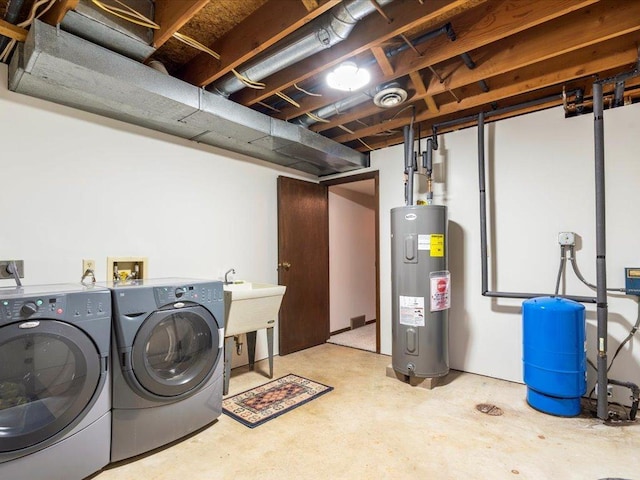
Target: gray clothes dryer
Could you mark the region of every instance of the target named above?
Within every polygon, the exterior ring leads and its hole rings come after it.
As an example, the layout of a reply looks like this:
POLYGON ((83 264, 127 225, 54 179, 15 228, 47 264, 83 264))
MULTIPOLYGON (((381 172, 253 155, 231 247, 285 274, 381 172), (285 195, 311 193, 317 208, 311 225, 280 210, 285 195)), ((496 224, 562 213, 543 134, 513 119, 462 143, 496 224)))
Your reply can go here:
POLYGON ((215 421, 222 413, 224 314, 224 296, 221 282, 189 279, 158 279, 109 284, 112 291, 114 337, 113 342, 112 439, 111 462, 119 461, 168 444, 215 421))
POLYGON ((80 480, 100 470, 109 463, 111 431, 109 361, 111 329, 111 295, 108 289, 79 285, 53 285, 0 288, 0 478, 9 480, 80 480))

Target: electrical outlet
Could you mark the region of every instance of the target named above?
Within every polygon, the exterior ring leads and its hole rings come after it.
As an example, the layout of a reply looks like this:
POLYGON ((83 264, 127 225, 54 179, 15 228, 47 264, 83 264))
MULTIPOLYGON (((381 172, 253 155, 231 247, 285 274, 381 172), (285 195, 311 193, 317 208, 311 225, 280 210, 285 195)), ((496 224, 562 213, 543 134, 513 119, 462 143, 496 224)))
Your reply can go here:
POLYGON ((95 267, 96 265, 95 260, 91 259, 83 259, 82 262, 82 269, 83 269, 82 273, 84 276, 84 274, 87 270, 91 270, 95 273, 95 267))
POLYGON ((560 232, 558 237, 558 241, 560 245, 569 246, 575 246, 575 233, 573 232, 560 232))

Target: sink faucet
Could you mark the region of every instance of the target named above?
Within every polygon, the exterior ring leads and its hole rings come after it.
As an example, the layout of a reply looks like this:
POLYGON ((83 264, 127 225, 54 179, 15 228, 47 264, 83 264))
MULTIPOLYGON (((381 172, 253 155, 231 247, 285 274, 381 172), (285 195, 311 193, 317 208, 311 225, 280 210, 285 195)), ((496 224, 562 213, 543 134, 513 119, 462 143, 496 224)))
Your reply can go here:
POLYGON ((225 284, 229 284, 228 277, 229 274, 235 274, 236 272, 234 268, 232 268, 225 272, 224 278, 224 282, 225 284))

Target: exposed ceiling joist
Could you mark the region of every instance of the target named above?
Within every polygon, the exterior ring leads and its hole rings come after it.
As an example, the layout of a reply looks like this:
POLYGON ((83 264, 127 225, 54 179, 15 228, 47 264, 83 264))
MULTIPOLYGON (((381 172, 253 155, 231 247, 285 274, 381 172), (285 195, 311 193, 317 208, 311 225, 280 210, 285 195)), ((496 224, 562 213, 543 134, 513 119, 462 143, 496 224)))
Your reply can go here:
POLYGON ((204 7, 209 3, 209 0, 182 0, 178 1, 172 0, 155 0, 155 17, 154 21, 161 27, 154 31, 153 47, 157 48, 161 47, 168 39, 190 20, 204 7))
POLYGON ((41 20, 51 25, 56 25, 62 22, 63 19, 67 12, 76 8, 80 0, 57 0, 55 4, 41 17, 41 20))
POLYGON ((16 26, 4 20, 0 19, 0 35, 2 35, 20 42, 24 42, 27 38, 28 30, 16 26))
MULTIPOLYGON (((470 87, 461 90, 461 102, 452 102, 440 106, 439 116, 463 110, 490 104, 494 102, 534 91, 561 83, 591 75, 604 70, 622 69, 632 64, 637 57, 637 47, 627 38, 627 44, 626 49, 622 50, 621 42, 614 40, 607 44, 603 44, 597 51, 590 47, 554 58, 552 63, 547 63, 543 66, 535 64, 519 70, 517 74, 505 74, 495 78, 495 85, 486 93, 475 94, 470 87)), ((401 127, 405 122, 399 118, 383 122, 379 124, 357 130, 352 134, 341 135, 333 139, 339 142, 345 142, 381 133, 387 130, 401 127)), ((415 122, 420 122, 434 118, 436 115, 428 111, 416 116, 415 122)))
MULTIPOLYGON (((397 0, 384 8, 388 15, 393 18, 393 22, 389 23, 379 15, 371 15, 358 24, 354 34, 344 41, 332 47, 275 74, 262 81, 267 84, 265 89, 258 91, 246 89, 233 96, 234 100, 245 105, 251 105, 269 98, 278 91, 286 90, 295 84, 299 84, 323 72, 327 69, 370 49, 394 37, 425 24, 435 22, 442 18, 444 11, 459 11, 466 6, 472 7, 478 5, 478 0, 458 0, 453 2, 448 0, 431 0, 423 5, 418 4, 413 0, 397 0)), ((301 104, 302 108, 298 115, 316 108, 301 104)), ((284 115, 279 118, 292 118, 283 109, 284 115)))
POLYGON ((283 2, 279 0, 270 0, 243 21, 225 36, 209 47, 222 56, 219 62, 204 53, 198 55, 185 66, 181 75, 184 80, 198 86, 206 86, 266 49, 339 3, 342 0, 322 0, 317 8, 310 13, 301 2, 283 2))
MULTIPOLYGON (((536 2, 537 7, 533 9, 530 1, 520 0, 504 0, 487 2, 455 17, 452 25, 458 38, 453 42, 444 36, 434 38, 422 47, 421 51, 429 54, 417 55, 411 48, 400 53, 394 59, 394 73, 390 75, 372 75, 372 84, 378 84, 394 80, 410 73, 450 59, 540 24, 553 18, 557 18, 593 3, 598 0, 560 0, 552 2, 536 2)), ((307 99, 301 111, 311 111, 321 107, 319 99, 307 99)), ((297 115, 294 109, 288 108, 283 110, 280 118, 292 118, 297 115)), ((240 92, 245 95, 250 96, 252 92, 240 92)), ((266 79, 265 83, 270 84, 270 79, 266 79)))
POLYGON ((592 7, 507 38, 473 53, 480 61, 474 70, 459 69, 449 75, 445 75, 446 79, 443 84, 433 77, 427 90, 434 96, 449 89, 459 88, 496 75, 521 68, 531 64, 632 32, 640 30, 640 2, 625 2, 621 4, 610 2, 602 2, 592 7), (579 21, 574 17, 579 16, 579 21))

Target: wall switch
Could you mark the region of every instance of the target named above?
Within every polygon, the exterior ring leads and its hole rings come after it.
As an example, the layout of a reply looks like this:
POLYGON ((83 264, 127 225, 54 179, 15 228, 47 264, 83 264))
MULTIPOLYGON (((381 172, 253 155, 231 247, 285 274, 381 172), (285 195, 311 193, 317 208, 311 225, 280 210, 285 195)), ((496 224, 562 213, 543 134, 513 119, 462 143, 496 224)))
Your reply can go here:
POLYGON ((96 265, 95 260, 91 259, 83 259, 82 262, 82 272, 83 276, 84 274, 87 270, 90 270, 94 272, 95 275, 95 269, 96 265))
POLYGON ((558 237, 558 241, 560 245, 571 246, 575 246, 575 233, 573 232, 560 232, 558 237))
MULTIPOLYGON (((0 260, 0 279, 14 278, 13 274, 11 273, 9 265, 13 260, 0 260)), ((23 260, 14 260, 15 264, 17 268, 19 278, 24 278, 24 264, 23 260)))

